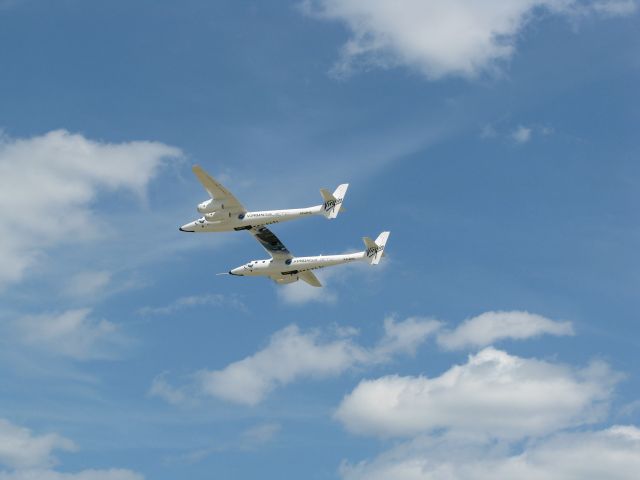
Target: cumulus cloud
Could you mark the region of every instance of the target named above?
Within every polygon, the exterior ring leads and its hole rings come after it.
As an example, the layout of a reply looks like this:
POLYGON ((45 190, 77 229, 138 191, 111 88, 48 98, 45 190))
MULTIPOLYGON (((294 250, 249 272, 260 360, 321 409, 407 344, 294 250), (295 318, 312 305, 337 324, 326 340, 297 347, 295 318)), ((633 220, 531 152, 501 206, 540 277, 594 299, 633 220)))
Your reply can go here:
POLYGON ((619 377, 605 364, 596 362, 583 369, 532 359, 520 358, 492 348, 486 348, 475 355, 471 355, 466 364, 454 366, 436 378, 391 375, 372 380, 364 380, 349 394, 345 396, 334 416, 349 430, 356 433, 383 436, 410 436, 441 430, 471 435, 477 435, 511 439, 545 434, 561 428, 590 423, 601 419, 613 388, 619 377))
POLYGON ((331 72, 337 76, 345 76, 358 68, 406 66, 417 70, 430 79, 438 79, 447 76, 460 76, 470 78, 495 69, 500 63, 510 59, 515 51, 519 35, 528 22, 545 13, 575 17, 587 15, 626 15, 635 11, 637 2, 630 0, 487 0, 480 2, 473 0, 399 0, 391 2, 384 0, 306 0, 301 3, 306 14, 319 18, 341 21, 351 31, 351 37, 342 48, 341 58, 331 72))
POLYGON ((86 470, 75 473, 62 473, 51 469, 58 463, 53 453, 54 450, 75 451, 77 446, 71 440, 54 433, 39 435, 35 435, 28 429, 14 424, 4 419, 0 419, 0 463, 11 470, 0 470, 0 480, 143 480, 143 476, 132 471, 123 469, 93 470, 86 470))
POLYGON ((490 311, 465 321, 452 331, 443 331, 438 334, 437 341, 440 346, 450 350, 474 347, 483 347, 504 339, 524 339, 546 335, 553 335, 557 336, 570 335, 574 333, 571 322, 558 322, 539 315, 521 311, 490 311))
POLYGON ((366 361, 368 357, 367 352, 349 339, 342 338, 325 341, 321 337, 319 331, 303 332, 294 324, 274 334, 265 348, 251 356, 231 364, 221 370, 201 372, 200 376, 202 388, 205 393, 229 401, 249 405, 255 405, 263 400, 267 394, 279 385, 287 384, 301 377, 323 377, 339 375, 355 364, 366 361))
MULTIPOLYGON (((195 391, 231 402, 252 406, 262 402, 273 389, 303 378, 325 378, 339 375, 354 367, 388 362, 396 354, 413 354, 418 346, 437 330, 439 323, 432 320, 412 318, 399 322, 388 318, 384 324, 384 334, 377 344, 369 349, 358 344, 353 340, 354 330, 341 329, 326 333, 316 330, 305 332, 293 324, 273 334, 266 347, 243 359, 232 363, 220 370, 204 370, 197 373, 198 382, 195 391)), ((182 403, 185 390, 169 386, 163 376, 155 379, 149 394, 163 398, 171 403, 182 403)))
POLYGON ((34 436, 29 429, 15 425, 4 419, 0 419, 0 463, 14 469, 21 469, 49 467, 57 463, 52 451, 56 449, 71 451, 76 449, 75 444, 70 440, 55 434, 47 434, 39 436, 34 436))
POLYGON ((64 356, 78 360, 101 359, 112 357, 125 343, 125 339, 118 330, 115 324, 106 320, 96 319, 91 316, 91 308, 67 310, 61 313, 56 313, 24 316, 14 321, 9 334, 15 336, 20 343, 52 354, 64 356))
POLYGON ((634 426, 615 426, 604 430, 565 433, 557 433, 549 437, 527 443, 521 451, 514 451, 507 446, 464 439, 421 437, 398 446, 380 455, 372 461, 364 461, 357 464, 343 463, 340 469, 341 476, 346 480, 387 480, 432 480, 445 478, 449 480, 541 480, 545 479, 564 480, 599 480, 604 478, 614 480, 632 480, 636 478, 640 463, 640 429, 634 426))
POLYGON ((377 358, 382 358, 400 352, 412 355, 416 352, 417 348, 429 337, 441 328, 442 324, 438 321, 420 318, 412 317, 400 322, 395 321, 392 317, 384 319, 384 336, 374 350, 374 353, 377 358))
MULTIPOLYGON (((504 339, 524 339, 544 335, 572 335, 573 331, 570 322, 558 322, 527 312, 512 311, 508 312, 488 312, 468 320, 453 330, 445 330, 443 322, 427 318, 413 317, 400 321, 390 318, 384 319, 384 334, 376 344, 370 347, 362 346, 353 340, 358 330, 351 328, 339 328, 323 332, 319 330, 302 331, 298 326, 291 325, 273 334, 267 346, 255 353, 218 370, 203 370, 194 374, 198 381, 177 388, 168 382, 166 373, 155 378, 148 393, 172 404, 189 403, 196 396, 204 394, 232 402, 252 406, 261 402, 274 389, 302 378, 319 378, 337 376, 352 368, 380 364, 391 361, 397 354, 414 355, 417 349, 430 338, 435 338, 440 347, 449 350, 482 347, 504 339)), ((503 358, 507 364, 510 356, 502 357, 498 355, 496 361, 503 358)), ((493 350, 486 350, 486 357, 493 350)))
POLYGON ((96 222, 92 206, 100 192, 124 189, 142 196, 146 186, 164 160, 181 156, 180 150, 157 142, 136 141, 116 144, 90 140, 81 135, 58 130, 39 136, 17 139, 0 135, 0 257, 3 267, 0 271, 0 287, 20 281, 46 249, 60 244, 87 240, 94 234, 96 222))

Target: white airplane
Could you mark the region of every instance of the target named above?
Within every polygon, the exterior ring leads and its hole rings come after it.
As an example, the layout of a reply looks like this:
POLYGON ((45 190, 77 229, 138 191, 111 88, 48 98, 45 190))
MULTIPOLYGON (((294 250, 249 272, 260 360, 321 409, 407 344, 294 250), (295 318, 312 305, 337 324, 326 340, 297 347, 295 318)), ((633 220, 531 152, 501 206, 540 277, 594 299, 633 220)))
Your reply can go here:
POLYGON ((256 238, 270 255, 272 259, 254 260, 220 275, 230 274, 236 276, 265 276, 270 278, 278 284, 287 284, 302 280, 315 287, 322 287, 321 283, 312 271, 318 269, 330 266, 357 261, 366 261, 370 264, 375 265, 379 263, 384 251, 390 232, 382 232, 375 241, 367 237, 363 238, 366 250, 354 253, 335 255, 304 257, 294 257, 276 236, 265 226, 247 229, 256 238))
POLYGON ((319 189, 324 200, 323 204, 307 208, 280 210, 248 212, 242 205, 225 187, 210 176, 200 167, 200 166, 194 165, 192 170, 212 198, 197 205, 197 210, 205 215, 199 219, 179 227, 180 232, 216 232, 236 230, 244 230, 260 226, 281 222, 312 215, 323 215, 329 219, 336 218, 341 208, 347 189, 349 184, 342 184, 332 193, 324 189, 319 189))

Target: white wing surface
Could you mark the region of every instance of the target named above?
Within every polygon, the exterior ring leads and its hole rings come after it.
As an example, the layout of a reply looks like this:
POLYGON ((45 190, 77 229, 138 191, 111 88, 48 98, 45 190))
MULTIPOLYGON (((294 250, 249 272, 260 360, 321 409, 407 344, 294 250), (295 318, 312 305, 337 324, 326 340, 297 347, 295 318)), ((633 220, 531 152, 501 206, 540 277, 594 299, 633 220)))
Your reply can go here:
POLYGON ((273 259, 284 259, 293 258, 289 251, 273 232, 266 227, 262 226, 258 226, 247 229, 271 256, 273 259))
POLYGON ((296 276, 292 275, 273 275, 269 277, 272 280, 276 283, 280 285, 292 283, 297 281, 298 279, 296 276))
POLYGON ((221 184, 208 174, 198 165, 194 165, 192 169, 194 173, 211 197, 213 199, 223 204, 225 209, 232 211, 239 211, 246 212, 246 210, 240 202, 236 199, 234 195, 221 184))
POLYGON ((317 287, 322 287, 322 284, 313 272, 309 270, 298 273, 299 277, 299 278, 307 283, 312 286, 317 287))
POLYGON ((287 274, 283 275, 281 274, 271 275, 270 278, 276 283, 281 285, 295 282, 299 280, 302 280, 311 285, 315 287, 322 287, 322 285, 316 276, 310 271, 303 271, 293 274, 287 274))

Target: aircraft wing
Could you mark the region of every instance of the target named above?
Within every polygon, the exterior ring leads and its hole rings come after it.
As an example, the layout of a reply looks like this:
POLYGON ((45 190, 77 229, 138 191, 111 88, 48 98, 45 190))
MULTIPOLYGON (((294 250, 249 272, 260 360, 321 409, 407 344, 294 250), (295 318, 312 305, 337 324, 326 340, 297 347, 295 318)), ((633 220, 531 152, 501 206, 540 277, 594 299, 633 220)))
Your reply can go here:
POLYGON ((300 272, 299 274, 299 278, 312 286, 317 287, 322 287, 322 285, 319 280, 312 271, 308 270, 309 271, 300 272))
POLYGON ((247 229, 273 258, 282 259, 293 258, 289 251, 273 232, 266 227, 262 226, 258 226, 247 229))
POLYGON ((195 165, 191 168, 198 179, 212 198, 225 204, 225 209, 232 210, 247 211, 244 207, 235 197, 231 192, 209 175, 198 165, 195 165))
POLYGON ((279 285, 282 285, 292 283, 297 281, 297 277, 296 276, 288 275, 287 276, 281 275, 273 275, 269 277, 269 278, 279 285))
POLYGON ((279 274, 269 276, 274 282, 281 285, 295 282, 299 279, 302 280, 315 287, 322 287, 322 285, 316 276, 310 271, 299 272, 299 273, 295 275, 285 275, 279 274))

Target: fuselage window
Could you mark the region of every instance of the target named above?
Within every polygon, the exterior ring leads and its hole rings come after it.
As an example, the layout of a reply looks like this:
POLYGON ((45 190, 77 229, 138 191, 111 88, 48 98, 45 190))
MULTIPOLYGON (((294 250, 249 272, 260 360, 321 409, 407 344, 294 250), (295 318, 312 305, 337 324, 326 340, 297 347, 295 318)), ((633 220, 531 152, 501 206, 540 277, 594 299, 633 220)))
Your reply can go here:
POLYGON ((291 265, 292 261, 292 259, 287 259, 285 262, 286 265, 291 265))

